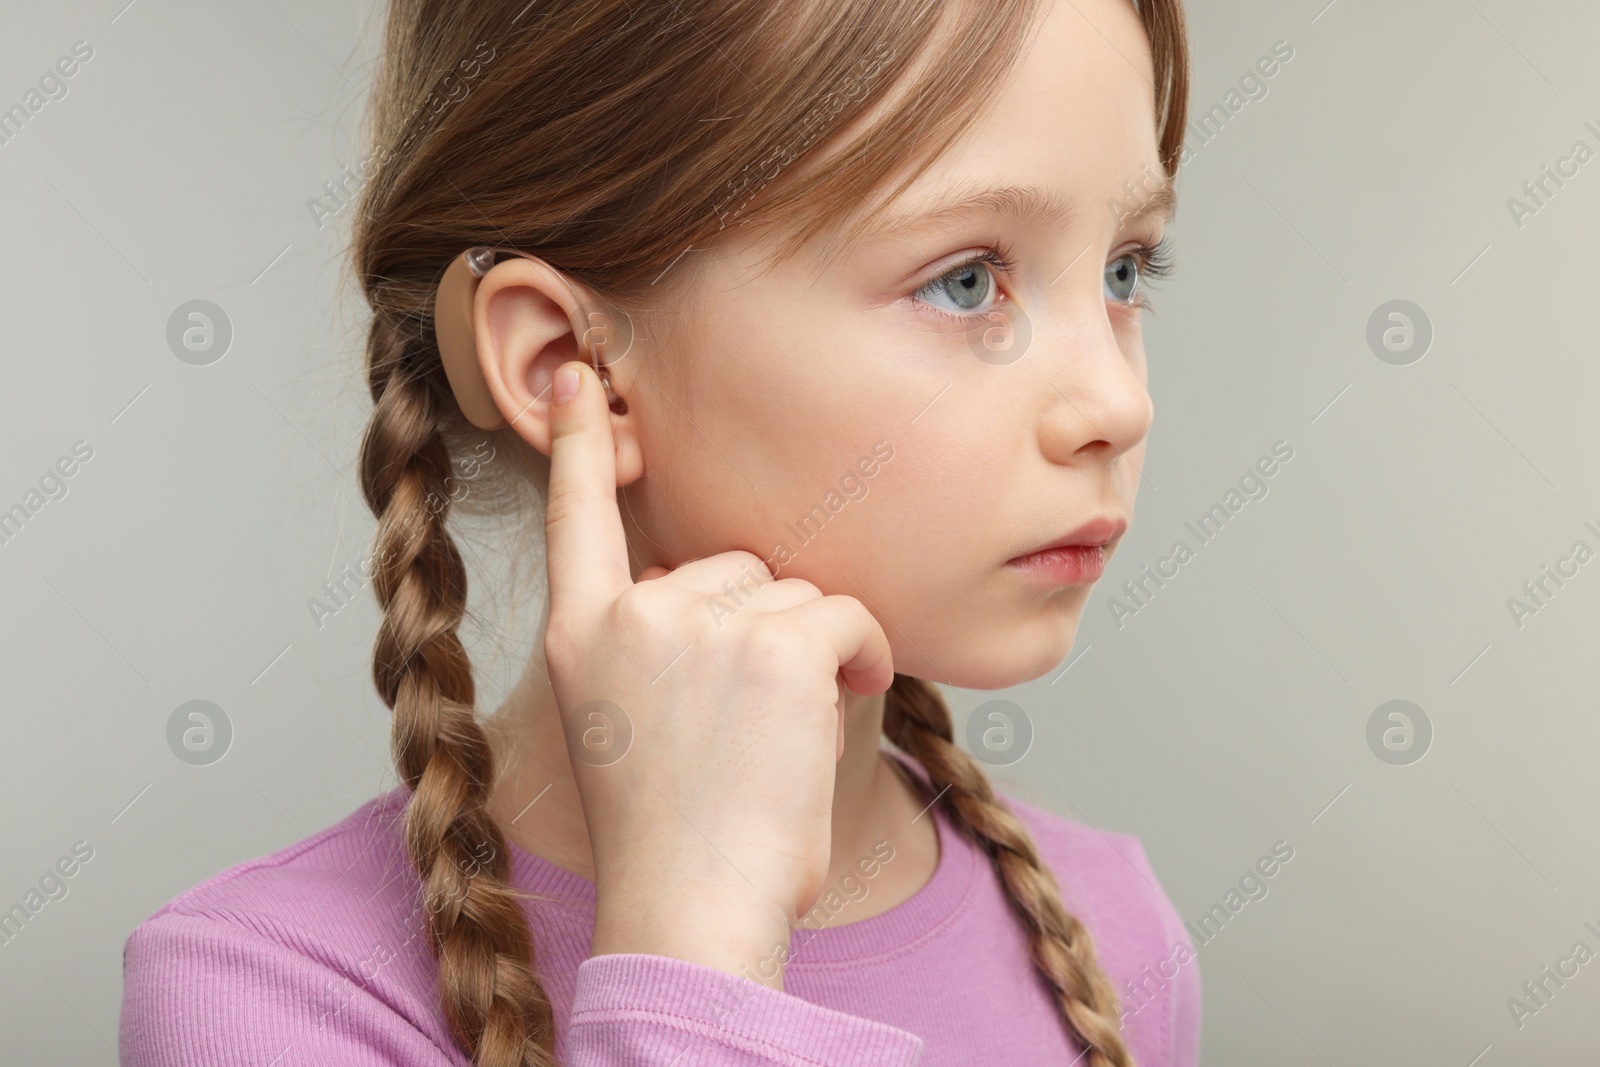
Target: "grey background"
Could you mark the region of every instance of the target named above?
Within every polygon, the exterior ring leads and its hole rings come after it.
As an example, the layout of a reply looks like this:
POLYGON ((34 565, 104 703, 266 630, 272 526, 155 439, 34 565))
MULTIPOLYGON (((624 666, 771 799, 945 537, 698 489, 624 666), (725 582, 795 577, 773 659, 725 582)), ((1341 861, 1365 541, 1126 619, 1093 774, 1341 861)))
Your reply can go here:
MULTIPOLYGON (((1157 294, 1148 332, 1157 415, 1135 524, 1092 601, 1067 669, 1004 693, 948 691, 958 720, 996 695, 1022 706, 1036 733, 1027 757, 992 773, 1002 789, 1100 827, 1137 834, 1181 914, 1198 921, 1278 839, 1296 855, 1200 954, 1205 1064, 1576 1064, 1599 1054, 1600 963, 1591 963, 1519 1031, 1505 1001, 1600 922, 1595 705, 1600 562, 1591 562, 1519 630, 1505 602, 1600 520, 1593 423, 1600 160, 1593 161, 1518 229, 1505 201, 1600 122, 1600 11, 1591 5, 1469 0, 1249 2, 1191 5, 1197 114, 1282 39, 1296 54, 1182 171, 1176 274, 1157 294), (1116 626, 1106 603, 1143 563, 1153 563, 1279 439, 1295 456, 1137 615, 1116 626), (1417 302, 1433 322, 1432 350, 1408 367, 1381 362, 1365 343, 1368 315, 1392 298, 1417 302), (1392 698, 1422 706, 1435 732, 1425 759, 1396 767, 1367 748, 1367 718, 1392 698)), ((114 1063, 123 938, 165 900, 216 872, 314 833, 395 782, 366 658, 377 618, 370 594, 316 628, 305 603, 334 570, 363 558, 373 524, 351 481, 366 392, 359 379, 359 301, 337 301, 344 228, 317 229, 305 201, 354 161, 376 27, 370 5, 289 0, 223 5, 184 0, 8 5, 0 38, 0 105, 8 106, 80 38, 95 55, 0 154, 5 229, 0 508, 9 508, 80 439, 95 455, 0 553, 0 636, 6 693, 0 905, 10 907, 79 839, 95 856, 0 954, 5 1059, 33 1063, 114 1063), (232 349, 210 367, 180 362, 165 343, 168 315, 192 299, 213 300, 232 320, 232 349), (232 722, 232 749, 210 767, 179 761, 165 740, 172 710, 196 698, 216 702, 232 722)), ((502 676, 485 665, 487 699, 502 676)))

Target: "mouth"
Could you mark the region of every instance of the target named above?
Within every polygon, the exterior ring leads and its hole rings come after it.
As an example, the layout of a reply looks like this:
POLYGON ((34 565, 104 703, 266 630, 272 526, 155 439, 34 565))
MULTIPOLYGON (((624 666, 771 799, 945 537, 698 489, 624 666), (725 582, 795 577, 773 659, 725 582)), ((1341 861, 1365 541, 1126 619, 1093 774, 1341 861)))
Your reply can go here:
POLYGON ((1055 584, 1092 584, 1103 575, 1107 544, 1122 536, 1128 524, 1122 517, 1102 516, 1089 521, 1072 532, 1009 560, 1006 565, 1035 579, 1055 584))

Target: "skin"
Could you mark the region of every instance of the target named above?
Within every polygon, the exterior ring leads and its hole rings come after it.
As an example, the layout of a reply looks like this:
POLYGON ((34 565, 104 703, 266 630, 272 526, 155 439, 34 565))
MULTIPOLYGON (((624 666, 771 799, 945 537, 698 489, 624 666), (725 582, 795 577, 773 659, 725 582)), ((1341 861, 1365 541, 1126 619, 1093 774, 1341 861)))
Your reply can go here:
MULTIPOLYGON (((825 256, 820 243, 772 265, 770 242, 735 228, 717 247, 695 252, 693 292, 658 338, 640 336, 609 376, 630 410, 609 416, 609 451, 630 577, 646 585, 693 562, 741 549, 827 594, 857 598, 882 630, 895 670, 969 689, 1007 688, 1041 676, 1067 657, 1092 586, 1045 584, 1006 564, 1100 515, 1131 521, 1152 411, 1138 309, 1106 294, 1105 266, 1161 237, 1165 212, 1119 223, 1107 201, 1131 202, 1124 182, 1160 174, 1148 43, 1127 0, 1056 2, 983 116, 899 199, 862 208, 912 214, 950 188, 1037 185, 1074 205, 1067 221, 992 212, 898 227, 825 256), (991 273, 976 312, 924 288, 999 238, 1010 248, 1015 274, 991 273), (973 355, 970 325, 1001 304, 1025 314, 1033 336, 1022 357, 999 365, 973 355), (865 486, 804 545, 788 527, 851 473, 865 486), (894 450, 869 479, 856 466, 880 441, 894 450), (928 305, 968 319, 949 321, 928 305), (774 559, 780 541, 794 554, 774 559)), ((939 860, 936 831, 922 801, 879 750, 884 696, 842 675, 824 886, 834 886, 884 839, 896 855, 831 924, 859 921, 896 906, 926 884, 939 860)), ((574 288, 538 260, 508 259, 480 282, 474 310, 481 365, 497 405, 527 444, 549 455, 563 425, 550 388, 557 368, 576 358, 586 321, 574 288)), ((568 756, 554 688, 535 662, 489 723, 503 767, 489 809, 513 843, 590 880, 598 872, 583 786, 568 756)), ((650 910, 651 878, 605 880, 593 951, 664 951, 734 970, 789 933, 770 915, 677 897, 670 912, 650 910), (715 955, 684 947, 743 922, 749 935, 715 955)), ((722 578, 751 573, 732 565, 701 590, 706 615, 722 578)), ((672 856, 630 860, 635 872, 670 869, 672 856)), ((671 851, 640 836, 631 849, 671 851)))

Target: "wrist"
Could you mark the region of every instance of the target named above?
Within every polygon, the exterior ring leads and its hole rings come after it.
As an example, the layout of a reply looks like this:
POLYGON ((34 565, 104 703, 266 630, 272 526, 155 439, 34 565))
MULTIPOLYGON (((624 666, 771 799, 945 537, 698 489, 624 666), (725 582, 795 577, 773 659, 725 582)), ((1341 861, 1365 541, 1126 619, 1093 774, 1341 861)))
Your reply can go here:
POLYGON ((622 887, 609 886, 597 893, 597 909, 590 954, 640 953, 672 957, 742 976, 780 991, 793 928, 789 914, 753 893, 697 893, 677 900, 654 889, 634 893, 622 887))

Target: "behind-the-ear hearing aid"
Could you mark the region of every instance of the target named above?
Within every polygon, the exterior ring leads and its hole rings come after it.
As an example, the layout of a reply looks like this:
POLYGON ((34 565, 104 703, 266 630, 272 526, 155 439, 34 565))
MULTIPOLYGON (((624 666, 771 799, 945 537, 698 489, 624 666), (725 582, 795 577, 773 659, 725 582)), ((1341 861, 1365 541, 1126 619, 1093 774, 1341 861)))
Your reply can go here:
MULTIPOLYGON (((461 253, 450 264, 439 283, 434 302, 434 326, 436 340, 446 374, 461 411, 474 426, 488 430, 504 427, 507 423, 492 399, 479 362, 473 327, 473 303, 478 282, 502 255, 532 256, 514 249, 477 245, 461 253)), ((580 350, 587 349, 597 375, 605 387, 610 410, 621 415, 627 411, 626 402, 616 394, 595 350, 593 331, 607 328, 595 322, 597 316, 560 272, 556 272, 569 287, 588 324, 579 340, 580 350)), ((631 327, 622 345, 624 353, 631 344, 631 327)))

